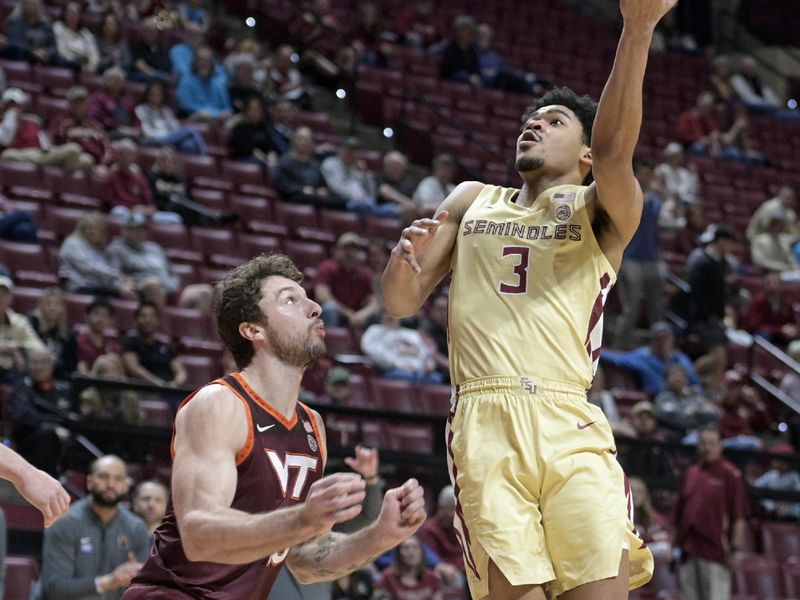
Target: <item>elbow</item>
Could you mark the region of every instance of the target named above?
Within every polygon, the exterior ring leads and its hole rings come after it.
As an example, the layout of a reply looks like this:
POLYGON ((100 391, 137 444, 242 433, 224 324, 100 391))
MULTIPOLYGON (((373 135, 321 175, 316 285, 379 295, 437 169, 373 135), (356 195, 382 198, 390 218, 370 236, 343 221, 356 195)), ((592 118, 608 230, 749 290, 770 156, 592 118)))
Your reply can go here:
POLYGON ((406 302, 399 301, 399 299, 392 299, 388 296, 384 296, 384 310, 392 317, 396 319, 400 319, 412 316, 419 310, 419 306, 406 302))
POLYGON ((214 557, 211 555, 213 551, 214 545, 213 541, 205 539, 199 527, 200 523, 196 523, 192 515, 190 513, 179 525, 180 536, 184 554, 189 561, 194 562, 214 562, 214 557))

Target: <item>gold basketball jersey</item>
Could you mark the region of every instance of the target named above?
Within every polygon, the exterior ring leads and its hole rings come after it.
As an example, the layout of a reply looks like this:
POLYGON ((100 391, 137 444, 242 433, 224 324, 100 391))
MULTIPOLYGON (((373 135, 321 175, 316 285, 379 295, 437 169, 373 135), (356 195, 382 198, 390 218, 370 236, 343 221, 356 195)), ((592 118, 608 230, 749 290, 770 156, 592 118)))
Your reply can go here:
POLYGON ((452 383, 457 384, 480 377, 529 375, 545 379, 573 383, 589 389, 596 367, 601 346, 604 301, 617 277, 593 233, 584 198, 586 187, 573 185, 556 186, 543 192, 530 207, 520 207, 513 202, 519 190, 486 185, 462 218, 452 260, 452 279, 449 310, 450 365, 452 383))

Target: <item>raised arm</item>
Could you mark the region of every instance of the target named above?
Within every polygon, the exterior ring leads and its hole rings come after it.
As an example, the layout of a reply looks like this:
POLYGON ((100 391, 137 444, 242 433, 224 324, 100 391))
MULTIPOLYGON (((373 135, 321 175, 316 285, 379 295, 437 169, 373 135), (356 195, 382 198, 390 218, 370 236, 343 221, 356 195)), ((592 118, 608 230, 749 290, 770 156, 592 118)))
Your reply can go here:
POLYGON ((632 161, 640 130, 642 118, 642 89, 648 54, 654 29, 660 18, 675 5, 678 0, 619 0, 624 24, 612 70, 601 96, 592 132, 592 167, 595 183, 590 191, 610 217, 616 236, 602 245, 610 257, 622 251, 638 228, 643 204, 642 191, 633 173, 632 161))
POLYGON ((177 414, 174 447, 175 454, 172 481, 175 513, 182 537, 184 550, 189 560, 215 562, 225 564, 244 564, 265 558, 329 530, 337 522, 355 517, 361 511, 360 504, 364 497, 364 484, 360 476, 353 474, 338 474, 318 480, 310 487, 306 501, 292 507, 259 514, 250 514, 231 508, 237 482, 236 456, 244 448, 248 435, 248 423, 243 403, 222 386, 212 386, 202 390, 177 414))
POLYGON ((331 532, 325 533, 307 542, 291 548, 287 558, 287 565, 300 583, 333 580, 352 572, 371 561, 409 537, 424 523, 426 516, 424 505, 423 489, 415 479, 410 479, 400 487, 389 490, 385 495, 379 518, 373 525, 349 535, 331 532))
POLYGON ((478 182, 465 182, 458 185, 437 210, 433 219, 417 219, 404 230, 398 243, 393 249, 382 279, 385 309, 394 317, 401 318, 415 314, 450 268, 451 259, 462 217, 484 186, 478 182))
POLYGON ((25 499, 42 513, 45 527, 49 527, 68 510, 70 502, 69 496, 60 483, 44 472, 34 467, 10 448, 0 444, 0 477, 11 482, 14 486, 25 499))

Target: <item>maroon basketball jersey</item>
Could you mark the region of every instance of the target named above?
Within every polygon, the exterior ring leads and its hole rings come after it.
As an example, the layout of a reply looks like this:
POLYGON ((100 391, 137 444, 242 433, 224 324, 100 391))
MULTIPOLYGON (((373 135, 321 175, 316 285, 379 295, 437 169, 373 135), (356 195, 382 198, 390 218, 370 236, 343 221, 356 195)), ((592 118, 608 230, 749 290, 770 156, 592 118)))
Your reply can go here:
MULTIPOLYGON (((316 421, 310 409, 299 403, 291 420, 287 420, 256 394, 241 375, 237 373, 212 382, 226 386, 242 400, 249 418, 249 430, 247 443, 237 456, 237 486, 231 508, 250 513, 263 513, 297 504, 305 498, 311 484, 322 477, 325 457, 316 421)), ((191 562, 185 557, 171 499, 164 520, 155 532, 151 554, 133 583, 181 591, 190 597, 214 600, 262 600, 266 598, 286 558, 287 550, 246 565, 228 565, 205 562, 191 562)), ((192 400, 193 394, 181 404, 180 409, 192 400)))

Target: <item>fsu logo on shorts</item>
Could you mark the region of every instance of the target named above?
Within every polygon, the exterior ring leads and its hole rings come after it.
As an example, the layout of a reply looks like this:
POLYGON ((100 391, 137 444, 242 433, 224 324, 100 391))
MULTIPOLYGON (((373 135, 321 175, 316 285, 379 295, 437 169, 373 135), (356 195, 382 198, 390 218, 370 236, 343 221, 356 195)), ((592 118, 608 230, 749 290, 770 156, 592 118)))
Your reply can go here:
POLYGON ((313 435, 309 434, 307 436, 308 445, 312 452, 316 452, 318 448, 317 442, 316 441, 313 435))
POLYGON ((555 209, 555 215, 558 221, 567 221, 571 217, 572 211, 568 204, 558 204, 555 209))

